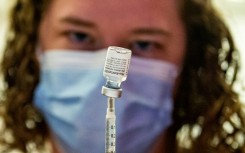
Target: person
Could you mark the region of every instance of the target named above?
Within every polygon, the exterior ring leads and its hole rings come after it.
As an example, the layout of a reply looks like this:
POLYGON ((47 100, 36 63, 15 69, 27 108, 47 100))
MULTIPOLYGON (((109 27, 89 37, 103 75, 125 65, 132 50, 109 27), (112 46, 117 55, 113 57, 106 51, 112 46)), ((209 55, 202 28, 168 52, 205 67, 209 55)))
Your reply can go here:
POLYGON ((209 0, 136 0, 132 1, 86 0, 50 0, 17 0, 11 12, 10 28, 7 36, 7 43, 2 59, 1 68, 4 84, 4 89, 1 101, 1 110, 4 126, 1 132, 1 149, 6 152, 17 150, 24 152, 43 152, 47 151, 55 153, 99 153, 104 152, 106 97, 101 94, 101 88, 105 83, 102 73, 106 53, 105 49, 109 46, 118 46, 132 50, 132 57, 127 80, 122 83, 123 96, 116 100, 117 131, 116 138, 116 149, 118 153, 235 153, 245 153, 245 131, 244 108, 233 88, 240 65, 238 52, 228 29, 224 22, 209 0))

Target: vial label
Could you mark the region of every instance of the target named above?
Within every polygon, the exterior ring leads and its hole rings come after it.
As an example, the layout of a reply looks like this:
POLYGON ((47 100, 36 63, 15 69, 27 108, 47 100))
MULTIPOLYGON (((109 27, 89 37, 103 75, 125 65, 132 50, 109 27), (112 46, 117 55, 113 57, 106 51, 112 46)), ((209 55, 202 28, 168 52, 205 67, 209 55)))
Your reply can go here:
POLYGON ((127 49, 119 47, 114 47, 114 46, 108 48, 106 60, 104 70, 104 76, 110 80, 117 82, 120 82, 125 81, 128 74, 128 72, 131 56, 131 51, 127 49))

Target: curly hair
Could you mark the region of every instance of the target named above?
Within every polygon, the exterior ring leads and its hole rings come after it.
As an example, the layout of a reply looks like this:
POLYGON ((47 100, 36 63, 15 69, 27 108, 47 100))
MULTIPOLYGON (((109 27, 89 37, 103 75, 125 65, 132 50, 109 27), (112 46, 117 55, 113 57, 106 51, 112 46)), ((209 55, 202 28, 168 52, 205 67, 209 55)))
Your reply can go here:
POLYGON ((185 25, 187 32, 187 51, 177 91, 174 97, 175 101, 174 106, 174 114, 173 112, 174 123, 169 129, 169 148, 170 152, 193 153, 234 153, 232 152, 240 153, 245 152, 245 139, 243 138, 245 134, 245 129, 244 108, 240 102, 238 94, 233 91, 233 86, 236 79, 240 64, 239 54, 235 46, 231 35, 227 27, 212 5, 210 0, 184 0, 180 5, 182 19, 185 25))
MULTIPOLYGON (((241 153, 245 152, 245 128, 244 112, 238 96, 233 90, 233 85, 239 69, 239 56, 228 28, 212 6, 210 0, 180 0, 180 13, 187 32, 187 45, 185 58, 183 68, 178 81, 177 91, 174 96, 174 108, 173 117, 174 123, 168 130, 167 152, 176 153, 212 153, 216 152, 229 153, 241 153)), ((35 52, 38 40, 38 28, 43 15, 49 4, 49 0, 17 0, 17 1, 11 12, 11 19, 7 42, 1 65, 1 69, 5 84, 5 88, 1 102, 1 114, 3 117, 5 126, 1 133, 0 143, 4 146, 6 150, 18 149, 24 152, 31 152, 36 149, 40 151, 44 148, 46 139, 48 138, 48 126, 40 113, 35 108, 32 103, 34 90, 39 81, 39 64, 36 58, 35 52)))
POLYGON ((1 114, 3 117, 5 122, 4 129, 0 135, 6 137, 1 137, 2 148, 3 147, 7 153, 9 149, 16 148, 25 152, 30 151, 32 147, 27 147, 27 144, 34 144, 41 149, 47 136, 47 127, 39 112, 32 106, 33 97, 33 93, 39 80, 39 65, 36 57, 35 50, 36 48, 39 23, 48 1, 44 0, 31 1, 29 0, 17 0, 12 10, 11 14, 9 32, 7 36, 7 44, 4 53, 1 65, 1 69, 4 80, 5 90, 3 94, 3 99, 1 102, 1 114))

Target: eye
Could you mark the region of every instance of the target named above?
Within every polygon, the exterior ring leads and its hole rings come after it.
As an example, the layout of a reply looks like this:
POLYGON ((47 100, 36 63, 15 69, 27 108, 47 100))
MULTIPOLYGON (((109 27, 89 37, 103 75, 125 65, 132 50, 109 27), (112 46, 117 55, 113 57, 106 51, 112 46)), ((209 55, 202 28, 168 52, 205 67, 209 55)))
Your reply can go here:
POLYGON ((68 36, 70 40, 71 41, 75 43, 88 43, 92 41, 92 39, 88 34, 80 32, 69 32, 68 36))
POLYGON ((141 51, 145 51, 143 52, 148 51, 151 49, 152 45, 152 43, 151 42, 143 41, 138 41, 132 44, 132 49, 134 50, 141 51))
POLYGON ((130 49, 131 49, 135 52, 143 53, 156 51, 157 50, 160 48, 160 45, 156 42, 144 40, 139 40, 141 41, 136 41, 132 43, 131 42, 130 49))
POLYGON ((94 50, 92 49, 96 48, 96 41, 99 40, 89 33, 85 32, 84 32, 73 30, 68 30, 63 33, 63 35, 65 39, 66 40, 64 44, 65 44, 66 48, 72 49, 87 50, 94 50))

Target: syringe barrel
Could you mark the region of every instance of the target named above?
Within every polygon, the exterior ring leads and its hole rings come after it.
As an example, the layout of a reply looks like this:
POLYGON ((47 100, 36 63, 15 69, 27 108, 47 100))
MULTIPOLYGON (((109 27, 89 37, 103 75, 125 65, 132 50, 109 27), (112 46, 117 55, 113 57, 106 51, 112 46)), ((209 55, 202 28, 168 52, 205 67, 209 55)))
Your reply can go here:
POLYGON ((116 153, 116 129, 115 118, 106 118, 106 140, 105 153, 116 153))
POLYGON ((115 98, 108 97, 108 104, 106 116, 106 140, 105 153, 116 153, 116 124, 115 107, 115 98))

